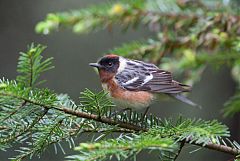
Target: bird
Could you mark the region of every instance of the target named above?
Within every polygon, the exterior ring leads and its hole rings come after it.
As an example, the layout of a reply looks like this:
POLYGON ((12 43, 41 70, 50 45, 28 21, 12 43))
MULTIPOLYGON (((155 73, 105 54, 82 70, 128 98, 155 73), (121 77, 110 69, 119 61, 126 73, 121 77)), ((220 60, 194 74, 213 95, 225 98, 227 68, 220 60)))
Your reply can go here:
POLYGON ((107 54, 99 59, 96 63, 90 63, 89 65, 93 67, 97 68, 102 86, 104 90, 108 92, 110 97, 116 105, 120 105, 123 110, 132 109, 137 110, 141 109, 146 108, 143 116, 145 116, 149 108, 153 101, 157 99, 159 94, 167 95, 187 104, 192 106, 201 108, 201 106, 193 102, 185 96, 184 97, 183 93, 191 91, 191 86, 180 83, 174 80, 171 72, 165 70, 159 69, 156 65, 142 61, 129 59, 119 56, 115 54, 107 54))

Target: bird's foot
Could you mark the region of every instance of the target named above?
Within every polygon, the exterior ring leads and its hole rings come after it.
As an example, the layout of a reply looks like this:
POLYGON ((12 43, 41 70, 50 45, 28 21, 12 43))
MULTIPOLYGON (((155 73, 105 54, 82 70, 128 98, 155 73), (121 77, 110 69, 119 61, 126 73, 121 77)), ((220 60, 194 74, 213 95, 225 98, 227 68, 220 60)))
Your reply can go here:
POLYGON ((144 122, 146 115, 150 108, 150 106, 148 106, 144 112, 141 119, 142 127, 144 124, 144 122))
POLYGON ((131 108, 125 108, 123 109, 122 109, 118 111, 113 112, 110 116, 111 117, 117 116, 117 115, 121 114, 126 111, 130 111, 131 114, 132 110, 131 108))

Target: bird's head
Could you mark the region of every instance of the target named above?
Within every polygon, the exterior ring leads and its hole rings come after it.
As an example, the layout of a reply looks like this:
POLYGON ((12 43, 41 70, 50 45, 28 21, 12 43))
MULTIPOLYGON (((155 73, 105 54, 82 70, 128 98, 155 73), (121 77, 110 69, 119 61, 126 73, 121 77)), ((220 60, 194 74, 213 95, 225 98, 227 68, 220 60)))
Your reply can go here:
POLYGON ((89 65, 98 69, 100 76, 102 80, 106 80, 112 78, 118 71, 120 64, 120 57, 116 55, 110 54, 108 55, 107 55, 101 58, 96 62, 98 63, 90 63, 89 65))

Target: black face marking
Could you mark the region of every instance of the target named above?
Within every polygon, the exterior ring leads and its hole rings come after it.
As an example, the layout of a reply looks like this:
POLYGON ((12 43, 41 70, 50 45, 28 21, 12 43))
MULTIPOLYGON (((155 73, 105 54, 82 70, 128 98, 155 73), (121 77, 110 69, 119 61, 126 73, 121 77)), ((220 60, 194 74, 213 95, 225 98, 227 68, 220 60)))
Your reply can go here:
POLYGON ((102 69, 108 72, 115 73, 117 72, 119 65, 120 61, 119 63, 119 57, 104 57, 100 59, 98 63, 99 64, 103 67, 100 69, 102 69))

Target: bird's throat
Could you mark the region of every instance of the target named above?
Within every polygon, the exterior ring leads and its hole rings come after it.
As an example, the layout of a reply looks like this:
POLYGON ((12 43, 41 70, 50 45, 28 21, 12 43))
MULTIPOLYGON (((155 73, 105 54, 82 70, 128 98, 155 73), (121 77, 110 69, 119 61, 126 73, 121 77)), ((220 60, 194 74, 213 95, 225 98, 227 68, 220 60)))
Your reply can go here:
POLYGON ((102 83, 106 83, 113 79, 114 75, 114 73, 110 73, 103 70, 99 70, 99 75, 102 83))

